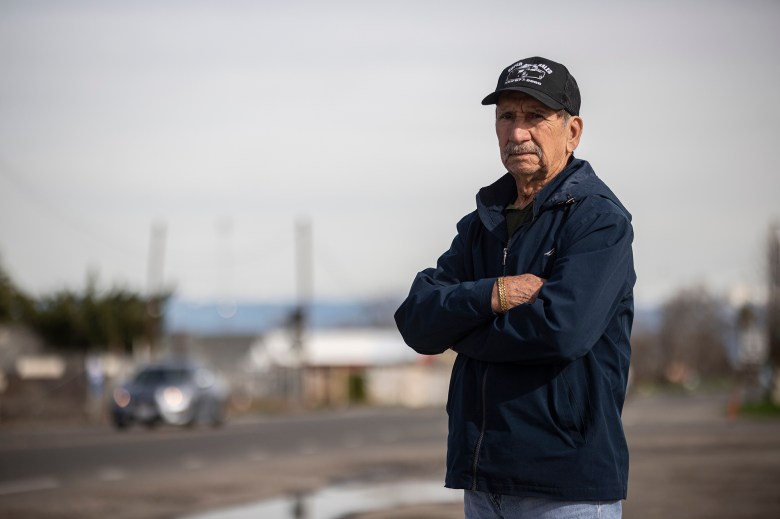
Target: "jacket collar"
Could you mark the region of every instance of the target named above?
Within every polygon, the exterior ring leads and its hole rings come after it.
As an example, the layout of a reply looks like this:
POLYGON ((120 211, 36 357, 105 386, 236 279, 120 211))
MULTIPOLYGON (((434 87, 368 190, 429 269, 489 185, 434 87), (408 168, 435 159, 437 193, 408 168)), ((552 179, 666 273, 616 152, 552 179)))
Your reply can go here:
MULTIPOLYGON (((561 205, 595 191, 601 191, 601 185, 612 200, 617 200, 606 187, 597 177, 588 162, 580 159, 572 158, 565 168, 551 181, 538 192, 534 200, 533 217, 536 218, 539 213, 550 208, 561 205)), ((481 189, 477 195, 477 210, 480 218, 485 226, 490 232, 502 237, 506 235, 506 227, 504 210, 508 204, 512 203, 517 197, 517 189, 514 179, 510 173, 506 173, 494 183, 481 189)))

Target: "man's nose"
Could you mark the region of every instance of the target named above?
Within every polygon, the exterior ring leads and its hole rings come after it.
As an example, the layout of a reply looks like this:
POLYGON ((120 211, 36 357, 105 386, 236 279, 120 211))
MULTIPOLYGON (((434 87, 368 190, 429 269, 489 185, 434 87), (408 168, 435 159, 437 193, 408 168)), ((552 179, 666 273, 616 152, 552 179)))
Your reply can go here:
POLYGON ((510 130, 509 137, 512 142, 520 143, 525 142, 531 140, 531 136, 529 131, 525 128, 518 124, 515 124, 510 130))

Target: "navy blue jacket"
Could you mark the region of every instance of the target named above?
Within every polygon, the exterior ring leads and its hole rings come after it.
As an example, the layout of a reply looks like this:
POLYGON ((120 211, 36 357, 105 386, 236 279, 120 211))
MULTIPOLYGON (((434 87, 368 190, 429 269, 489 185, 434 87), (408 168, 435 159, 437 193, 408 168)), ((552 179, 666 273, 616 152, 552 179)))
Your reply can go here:
POLYGON ((636 278, 633 265, 631 216, 585 160, 575 159, 535 196, 532 220, 522 225, 508 242, 504 208, 518 196, 514 179, 508 174, 477 193, 477 210, 462 219, 451 248, 438 259, 437 267, 419 272, 409 294, 394 316, 404 341, 421 354, 439 354, 451 348, 458 353, 451 376, 448 401, 449 429, 446 487, 506 494, 578 501, 625 499, 627 493, 628 451, 621 421, 630 357, 630 334, 633 318, 633 288, 636 278), (532 273, 547 280, 534 303, 520 305, 499 316, 491 310, 491 291, 498 276, 532 273))

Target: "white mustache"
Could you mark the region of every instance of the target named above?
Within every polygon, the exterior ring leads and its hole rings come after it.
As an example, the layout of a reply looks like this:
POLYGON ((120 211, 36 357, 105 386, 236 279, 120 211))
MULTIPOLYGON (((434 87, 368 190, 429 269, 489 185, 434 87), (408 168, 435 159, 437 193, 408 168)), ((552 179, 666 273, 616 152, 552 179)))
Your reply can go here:
POLYGON ((542 157, 542 150, 537 146, 533 143, 529 143, 519 144, 508 144, 504 147, 503 152, 504 156, 507 157, 514 154, 519 154, 532 153, 536 155, 541 159, 542 157))

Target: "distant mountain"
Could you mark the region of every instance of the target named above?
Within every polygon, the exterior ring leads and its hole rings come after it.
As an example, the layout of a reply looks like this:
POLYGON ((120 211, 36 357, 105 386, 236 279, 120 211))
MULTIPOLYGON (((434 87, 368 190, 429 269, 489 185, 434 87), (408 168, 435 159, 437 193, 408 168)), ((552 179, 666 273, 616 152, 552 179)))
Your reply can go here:
MULTIPOLYGON (((202 302, 171 298, 164 311, 165 333, 185 333, 204 336, 223 335, 262 335, 273 329, 286 326, 297 306, 291 302, 222 302, 210 301, 202 302)), ((315 329, 342 327, 394 327, 392 316, 400 301, 383 299, 379 300, 322 301, 313 302, 309 309, 309 326, 315 329)))

